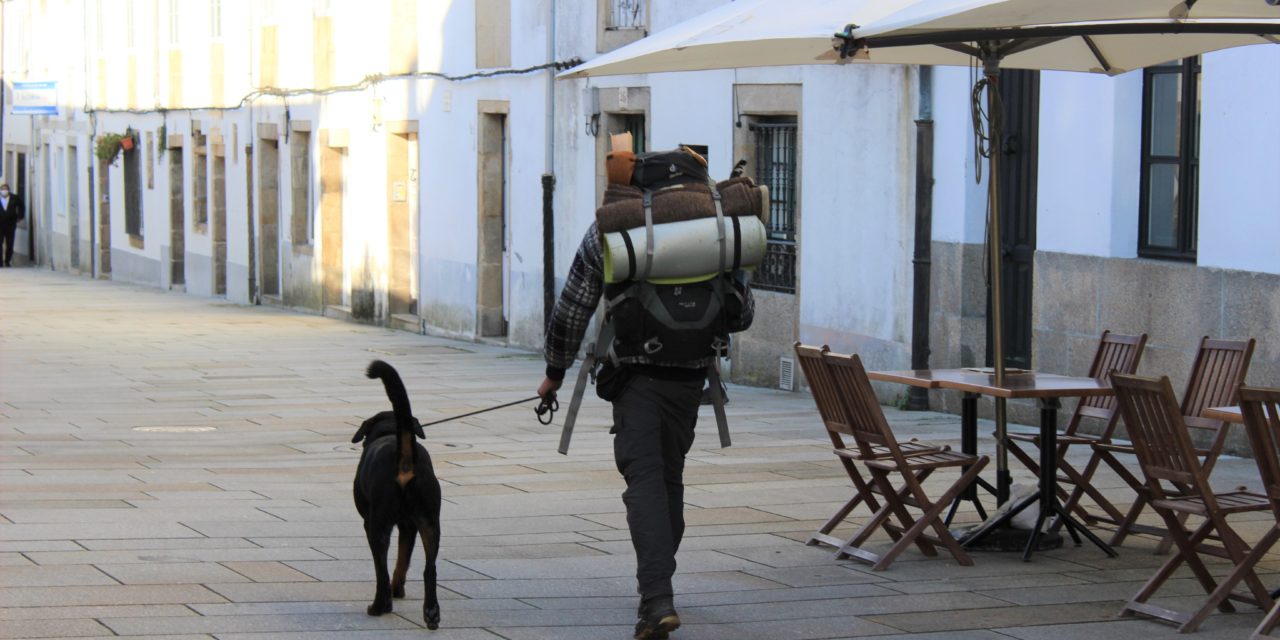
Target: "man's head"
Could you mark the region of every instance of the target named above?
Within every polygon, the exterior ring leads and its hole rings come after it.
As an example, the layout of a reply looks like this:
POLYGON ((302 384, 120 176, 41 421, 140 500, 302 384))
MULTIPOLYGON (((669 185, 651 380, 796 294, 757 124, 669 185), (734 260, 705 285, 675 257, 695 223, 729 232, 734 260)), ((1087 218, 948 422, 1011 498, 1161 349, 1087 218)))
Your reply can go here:
POLYGON ((8 197, 10 193, 10 189, 8 183, 0 183, 0 196, 8 197))

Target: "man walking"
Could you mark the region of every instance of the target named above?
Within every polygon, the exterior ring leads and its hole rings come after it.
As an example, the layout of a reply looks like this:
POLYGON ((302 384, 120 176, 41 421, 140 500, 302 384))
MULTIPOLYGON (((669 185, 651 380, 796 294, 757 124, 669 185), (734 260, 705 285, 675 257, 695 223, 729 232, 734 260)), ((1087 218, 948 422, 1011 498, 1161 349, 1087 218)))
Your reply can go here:
POLYGON ((0 266, 11 267, 17 223, 24 218, 25 213, 21 198, 16 194, 11 193, 8 183, 0 183, 0 266))
POLYGON ((606 334, 617 336, 607 348, 609 356, 596 378, 597 395, 613 404, 614 460, 627 485, 623 498, 637 563, 637 588, 641 597, 634 639, 663 639, 681 624, 673 602, 672 577, 676 568, 675 556, 684 532, 683 503, 683 474, 685 458, 692 444, 707 369, 727 344, 728 333, 748 329, 753 317, 753 299, 742 272, 713 274, 709 281, 679 286, 638 282, 606 283, 601 235, 597 222, 592 224, 580 243, 565 286, 550 318, 545 338, 546 376, 537 392, 545 397, 558 390, 580 347, 589 322, 603 294, 607 293, 606 334), (637 325, 650 332, 661 312, 646 316, 647 322, 636 317, 647 312, 642 301, 674 296, 673 307, 688 308, 698 296, 693 293, 700 286, 725 299, 719 322, 704 336, 659 331, 653 338, 635 332, 637 325), (656 293, 647 297, 636 292, 647 287, 656 293))

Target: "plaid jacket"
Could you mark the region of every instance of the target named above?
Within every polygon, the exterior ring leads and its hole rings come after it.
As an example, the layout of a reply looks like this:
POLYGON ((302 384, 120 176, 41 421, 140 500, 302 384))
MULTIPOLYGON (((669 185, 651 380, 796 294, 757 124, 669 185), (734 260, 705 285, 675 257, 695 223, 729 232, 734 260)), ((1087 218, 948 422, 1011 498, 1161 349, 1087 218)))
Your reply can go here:
MULTIPOLYGON (((545 333, 544 358, 547 364, 546 376, 554 380, 562 380, 566 371, 574 363, 591 318, 599 303, 604 287, 603 251, 597 226, 593 221, 581 242, 570 269, 567 281, 555 306, 545 333)), ((744 287, 743 310, 738 325, 729 327, 730 332, 740 332, 750 327, 754 314, 754 300, 749 287, 744 287)), ((704 369, 713 359, 706 358, 672 366, 689 369, 704 369)), ((638 364, 658 364, 641 360, 638 364)))

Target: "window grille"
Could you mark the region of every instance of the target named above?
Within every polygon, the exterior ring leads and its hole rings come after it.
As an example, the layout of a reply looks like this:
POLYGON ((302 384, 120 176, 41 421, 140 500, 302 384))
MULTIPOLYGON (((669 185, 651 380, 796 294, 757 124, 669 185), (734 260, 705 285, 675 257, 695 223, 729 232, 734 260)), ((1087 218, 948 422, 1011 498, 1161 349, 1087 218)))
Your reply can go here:
POLYGON ((768 241, 764 260, 752 278, 752 287, 788 293, 795 293, 797 252, 795 214, 796 210, 797 140, 798 126, 793 118, 756 122, 749 127, 755 142, 755 178, 757 183, 768 187, 770 194, 769 223, 767 227, 768 241))
POLYGON ((192 217, 193 224, 206 225, 208 221, 208 184, 207 161, 207 136, 201 132, 193 130, 191 134, 193 148, 192 179, 193 206, 192 217))
POLYGON ((140 160, 141 152, 140 147, 136 142, 134 148, 123 152, 124 175, 125 181, 125 213, 126 233, 140 237, 143 233, 142 194, 140 160))
POLYGON ((632 30, 645 28, 645 19, 644 0, 609 0, 610 15, 607 30, 632 30))

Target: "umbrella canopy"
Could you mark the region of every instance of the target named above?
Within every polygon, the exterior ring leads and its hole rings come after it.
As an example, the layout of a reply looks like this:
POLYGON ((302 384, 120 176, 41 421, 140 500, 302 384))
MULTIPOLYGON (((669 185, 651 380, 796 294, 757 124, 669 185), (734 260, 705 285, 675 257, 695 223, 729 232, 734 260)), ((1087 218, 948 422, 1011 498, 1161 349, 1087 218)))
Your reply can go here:
POLYGON ((745 67, 835 63, 853 59, 882 63, 968 65, 976 58, 998 58, 1001 67, 1092 72, 1114 74, 1211 51, 1252 44, 1280 43, 1280 7, 1265 0, 1006 0, 738 0, 564 72, 563 77, 573 77, 745 67), (989 42, 994 49, 982 51, 977 42, 989 42))

